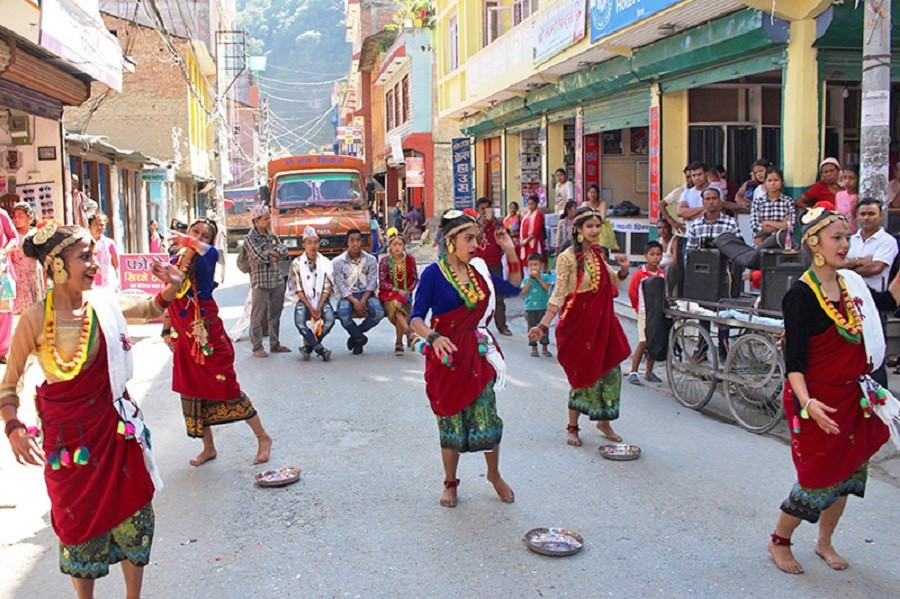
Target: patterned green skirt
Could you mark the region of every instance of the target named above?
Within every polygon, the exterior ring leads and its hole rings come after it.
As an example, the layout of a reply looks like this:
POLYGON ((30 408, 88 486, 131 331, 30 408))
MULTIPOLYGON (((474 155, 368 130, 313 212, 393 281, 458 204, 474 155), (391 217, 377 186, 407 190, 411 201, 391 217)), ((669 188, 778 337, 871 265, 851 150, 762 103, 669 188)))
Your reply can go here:
POLYGON ((621 383, 621 369, 618 365, 610 371, 594 384, 588 387, 570 390, 568 408, 577 411, 588 416, 590 420, 614 420, 618 418, 619 414, 621 383))
POLYGON ((450 417, 437 417, 441 449, 450 449, 462 453, 469 452, 490 451, 501 442, 503 423, 497 413, 495 396, 492 380, 474 402, 462 411, 450 417))
POLYGON ((842 496, 855 495, 861 498, 864 497, 867 479, 868 467, 867 461, 847 479, 825 488, 817 489, 809 489, 801 487, 796 483, 785 501, 781 504, 781 510, 787 514, 816 524, 819 519, 821 512, 833 505, 842 496))
POLYGON ((149 503, 140 510, 107 532, 77 545, 69 545, 59 544, 59 566, 62 573, 79 579, 96 579, 108 575, 110 565, 126 560, 139 567, 146 566, 149 562, 155 525, 155 520, 152 504, 149 503))

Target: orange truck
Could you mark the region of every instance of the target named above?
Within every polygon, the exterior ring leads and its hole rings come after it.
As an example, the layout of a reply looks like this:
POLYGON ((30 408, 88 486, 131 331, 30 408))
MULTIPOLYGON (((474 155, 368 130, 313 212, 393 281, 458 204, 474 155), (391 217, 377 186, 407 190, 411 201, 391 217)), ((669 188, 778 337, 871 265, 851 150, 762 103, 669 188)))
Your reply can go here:
POLYGON ((298 155, 270 161, 268 165, 268 184, 264 199, 270 207, 273 231, 287 246, 292 256, 302 253, 303 232, 307 226, 314 226, 320 239, 320 252, 327 255, 338 255, 346 250, 346 232, 358 228, 363 234, 363 248, 372 248, 371 218, 366 197, 363 161, 353 157, 337 155, 298 155))
POLYGON ((238 188, 236 189, 225 189, 224 194, 225 220, 228 249, 238 247, 238 242, 244 239, 252 226, 252 221, 250 211, 251 206, 259 200, 259 188, 238 188))

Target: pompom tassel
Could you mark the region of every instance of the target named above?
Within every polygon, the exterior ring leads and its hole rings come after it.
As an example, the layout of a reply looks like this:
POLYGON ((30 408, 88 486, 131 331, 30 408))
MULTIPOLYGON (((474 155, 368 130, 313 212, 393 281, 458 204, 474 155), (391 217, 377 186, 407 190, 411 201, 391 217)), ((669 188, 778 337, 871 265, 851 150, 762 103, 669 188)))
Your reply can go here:
POLYGON ((90 454, 88 449, 84 444, 75 450, 74 457, 74 462, 76 465, 83 466, 87 465, 89 460, 90 454))
POLYGON ((135 432, 135 426, 130 422, 126 422, 124 425, 124 434, 126 440, 133 439, 135 432))
POLYGON ((52 470, 56 471, 61 468, 60 457, 60 451, 52 451, 48 457, 48 463, 52 470))
POLYGON ((60 453, 59 458, 61 466, 69 468, 72 464, 71 454, 64 448, 60 453))

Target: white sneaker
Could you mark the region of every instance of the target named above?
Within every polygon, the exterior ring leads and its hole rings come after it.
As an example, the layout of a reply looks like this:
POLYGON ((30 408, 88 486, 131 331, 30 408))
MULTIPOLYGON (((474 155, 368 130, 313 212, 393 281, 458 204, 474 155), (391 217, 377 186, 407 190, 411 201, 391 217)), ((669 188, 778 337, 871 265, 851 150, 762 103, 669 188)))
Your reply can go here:
POLYGON ((631 372, 627 378, 628 383, 634 385, 641 386, 642 384, 640 380, 638 372, 631 372))

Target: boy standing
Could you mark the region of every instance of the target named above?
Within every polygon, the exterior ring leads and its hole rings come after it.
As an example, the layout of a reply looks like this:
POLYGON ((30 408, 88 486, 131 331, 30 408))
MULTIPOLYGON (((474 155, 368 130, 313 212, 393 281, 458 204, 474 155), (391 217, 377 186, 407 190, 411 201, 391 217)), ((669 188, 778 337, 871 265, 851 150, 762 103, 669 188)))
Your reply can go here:
MULTIPOLYGON (((524 302, 525 317, 529 330, 538 325, 546 311, 550 296, 550 291, 553 281, 553 275, 543 272, 543 256, 538 253, 533 253, 528 258, 528 265, 529 273, 522 282, 522 289, 525 297, 524 302)), ((554 357, 549 350, 549 335, 546 330, 540 340, 543 355, 547 357, 554 357)), ((529 341, 532 357, 539 357, 537 341, 529 341)))
MULTIPOLYGON (((658 242, 652 241, 647 244, 644 256, 647 263, 636 271, 631 279, 629 287, 629 297, 637 315, 638 338, 639 342, 632 357, 631 371, 628 377, 628 383, 635 385, 641 385, 638 373, 640 363, 646 348, 646 315, 644 298, 643 294, 642 281, 651 277, 665 277, 664 272, 659 267, 663 252, 662 245, 658 242)), ((660 383, 661 379, 653 373, 654 362, 648 355, 645 380, 654 383, 660 383)))

